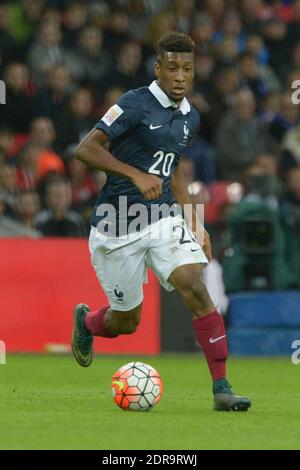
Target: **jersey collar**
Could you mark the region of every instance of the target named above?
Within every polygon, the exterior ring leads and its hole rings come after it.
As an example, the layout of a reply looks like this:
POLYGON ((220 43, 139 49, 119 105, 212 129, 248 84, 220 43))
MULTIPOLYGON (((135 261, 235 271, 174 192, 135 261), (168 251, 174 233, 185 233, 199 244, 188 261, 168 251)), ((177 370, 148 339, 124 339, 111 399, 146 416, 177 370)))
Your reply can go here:
POLYGON ((153 81, 148 88, 149 88, 150 91, 160 103, 164 108, 172 107, 178 109, 180 109, 183 115, 187 114, 191 109, 190 105, 187 99, 184 97, 181 101, 179 105, 170 99, 160 87, 156 81, 153 81))

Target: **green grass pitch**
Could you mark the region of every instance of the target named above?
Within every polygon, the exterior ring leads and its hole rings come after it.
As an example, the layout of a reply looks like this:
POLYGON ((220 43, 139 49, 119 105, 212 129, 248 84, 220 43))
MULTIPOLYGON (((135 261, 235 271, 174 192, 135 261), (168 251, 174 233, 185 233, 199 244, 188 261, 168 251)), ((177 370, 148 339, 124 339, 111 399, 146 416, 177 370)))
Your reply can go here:
POLYGON ((211 386, 206 364, 202 357, 197 355, 163 355, 159 357, 144 357, 98 356, 89 369, 80 368, 70 356, 28 356, 8 355, 7 365, 0 365, 0 426, 1 432, 0 449, 99 449, 103 450, 126 449, 198 449, 300 449, 299 428, 300 417, 299 394, 299 380, 300 366, 292 365, 290 358, 260 359, 231 359, 229 366, 229 378, 237 393, 250 395, 254 406, 246 413, 212 412, 211 386), (155 409, 148 413, 124 412, 113 403, 110 390, 111 376, 120 366, 134 360, 147 362, 159 370, 164 382, 164 396, 155 409))

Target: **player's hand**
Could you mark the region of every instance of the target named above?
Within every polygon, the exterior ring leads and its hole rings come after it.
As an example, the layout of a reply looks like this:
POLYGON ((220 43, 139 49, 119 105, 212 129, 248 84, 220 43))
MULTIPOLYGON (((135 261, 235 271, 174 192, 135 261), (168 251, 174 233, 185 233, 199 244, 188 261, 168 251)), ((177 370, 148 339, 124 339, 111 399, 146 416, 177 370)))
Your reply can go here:
POLYGON ((132 179, 133 184, 140 190, 146 200, 150 200, 158 198, 162 194, 163 190, 163 180, 157 176, 148 173, 138 172, 132 179))
POLYGON ((208 260, 208 262, 211 262, 212 258, 212 252, 210 240, 210 237, 208 233, 202 224, 199 220, 198 216, 196 211, 194 210, 192 214, 192 218, 187 217, 188 223, 192 230, 198 242, 202 248, 208 260))
POLYGON ((211 248, 210 237, 207 231, 204 228, 204 240, 203 245, 202 247, 205 254, 209 262, 211 262, 212 258, 212 253, 211 248))
POLYGON ((208 233, 202 225, 201 226, 197 228, 192 224, 194 234, 198 242, 202 248, 208 260, 208 262, 211 262, 212 258, 212 253, 211 248, 210 237, 208 233))

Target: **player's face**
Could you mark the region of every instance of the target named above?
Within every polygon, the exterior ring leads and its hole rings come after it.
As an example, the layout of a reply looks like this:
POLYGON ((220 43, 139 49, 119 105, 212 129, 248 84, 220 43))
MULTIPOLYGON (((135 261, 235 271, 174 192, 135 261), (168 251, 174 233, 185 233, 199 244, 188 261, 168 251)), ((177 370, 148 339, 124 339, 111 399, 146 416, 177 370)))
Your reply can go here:
POLYGON ((159 84, 165 93, 167 94, 170 99, 176 102, 180 102, 189 90, 191 86, 194 74, 194 62, 192 53, 180 52, 165 52, 155 65, 155 73, 159 84))

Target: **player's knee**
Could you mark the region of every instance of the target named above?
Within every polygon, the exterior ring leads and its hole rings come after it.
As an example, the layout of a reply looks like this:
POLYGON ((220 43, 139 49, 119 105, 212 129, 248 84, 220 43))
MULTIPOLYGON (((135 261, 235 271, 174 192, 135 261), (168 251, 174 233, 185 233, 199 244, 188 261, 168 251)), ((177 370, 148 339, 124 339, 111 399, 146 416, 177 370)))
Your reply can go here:
POLYGON ((141 310, 139 309, 134 309, 133 311, 127 312, 123 314, 123 315, 119 317, 118 326, 118 330, 120 334, 133 334, 137 329, 141 319, 141 310))
POLYGON ((137 329, 137 326, 131 325, 127 325, 129 326, 123 326, 121 329, 120 334, 127 335, 129 335, 135 333, 137 329))
POLYGON ((122 334, 131 334, 135 333, 138 327, 139 323, 140 322, 136 319, 134 320, 128 321, 123 323, 120 325, 119 326, 119 333, 122 334))

